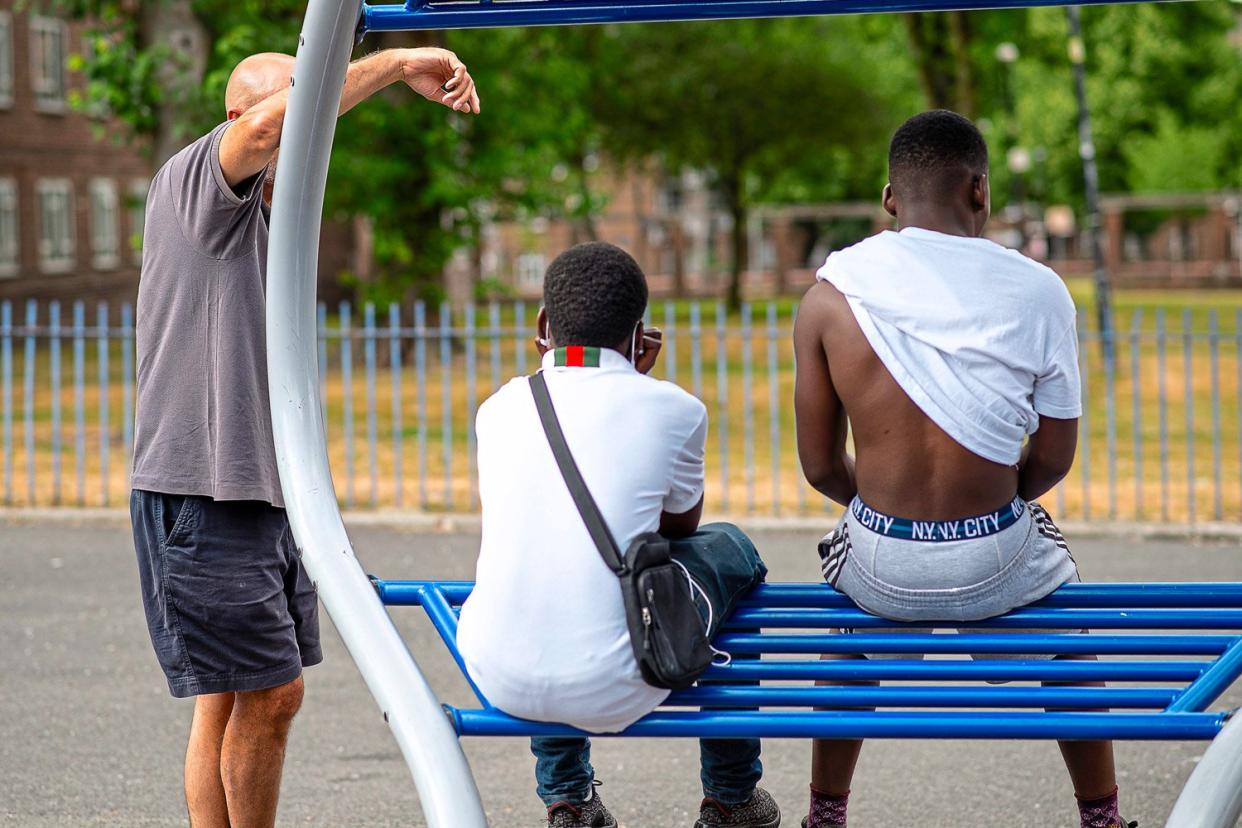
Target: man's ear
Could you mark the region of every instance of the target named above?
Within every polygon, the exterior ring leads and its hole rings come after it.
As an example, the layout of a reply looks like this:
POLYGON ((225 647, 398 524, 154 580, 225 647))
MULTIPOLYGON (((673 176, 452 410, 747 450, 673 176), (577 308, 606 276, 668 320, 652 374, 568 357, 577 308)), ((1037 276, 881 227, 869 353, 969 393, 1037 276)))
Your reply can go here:
POLYGON ((882 193, 882 205, 884 210, 893 218, 897 218, 897 209, 896 198, 893 192, 891 183, 887 183, 884 187, 882 193))
POLYGON ((991 203, 990 196, 990 183, 988 175, 985 173, 972 179, 971 194, 972 206, 975 216, 975 235, 981 235, 990 216, 991 203))
POLYGON ((988 175, 984 173, 973 178, 971 195, 973 208, 978 212, 990 212, 990 185, 988 175))
POLYGON ((550 333, 548 320, 545 307, 541 307, 538 314, 536 322, 536 347, 540 356, 553 348, 550 333))

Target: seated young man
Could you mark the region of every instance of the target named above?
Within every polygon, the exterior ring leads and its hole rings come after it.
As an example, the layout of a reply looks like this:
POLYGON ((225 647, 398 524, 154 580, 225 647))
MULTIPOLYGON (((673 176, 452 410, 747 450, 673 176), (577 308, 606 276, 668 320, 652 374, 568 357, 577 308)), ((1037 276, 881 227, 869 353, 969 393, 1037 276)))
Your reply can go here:
MULTIPOLYGON (((461 611, 457 642, 472 681, 492 704, 511 715, 538 721, 566 723, 589 732, 618 732, 653 710, 669 693, 644 683, 632 652, 619 580, 602 560, 570 495, 544 433, 527 378, 519 376, 481 405, 477 418, 478 464, 482 511, 482 538, 475 589, 461 611)), ((767 573, 753 545, 738 528, 723 523, 699 527, 704 492, 705 406, 678 386, 649 377, 660 347, 659 332, 645 332, 642 321, 649 296, 645 276, 635 261, 615 245, 592 243, 573 247, 554 260, 546 273, 537 344, 550 396, 574 459, 617 543, 623 551, 639 534, 658 531, 673 542, 672 554, 703 589, 712 606, 711 633, 740 598, 767 573)), ((756 786, 762 775, 759 740, 733 739, 701 742, 703 798, 697 826, 778 826, 781 814, 769 793, 756 786)), ((538 793, 546 805, 549 826, 616 826, 596 793, 587 738, 533 738, 538 793)))
MULTIPOLYGON (((1075 452, 1080 396, 1074 304, 1054 271, 980 237, 990 209, 987 146, 972 122, 943 109, 917 115, 901 126, 892 139, 883 205, 899 225, 829 257, 800 307, 795 326, 797 432, 800 459, 807 479, 820 492, 848 508, 839 526, 820 546, 825 578, 866 610, 896 621, 970 621, 990 617, 1039 599, 1078 575, 1063 537, 1035 499, 1051 489, 1069 471, 1075 452), (856 459, 846 452, 847 422, 852 428, 856 459)), ((1111 742, 1076 741, 1060 744, 1078 799, 1083 828, 1121 827, 1111 742)), ((845 825, 847 795, 862 742, 839 740, 814 744, 809 828, 845 825)))

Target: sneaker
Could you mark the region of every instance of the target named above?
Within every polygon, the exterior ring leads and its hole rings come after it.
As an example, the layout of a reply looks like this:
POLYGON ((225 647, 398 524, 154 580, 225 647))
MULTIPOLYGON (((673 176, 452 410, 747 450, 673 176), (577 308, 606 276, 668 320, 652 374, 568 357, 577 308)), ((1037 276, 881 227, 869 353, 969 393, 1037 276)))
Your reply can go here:
POLYGON ((763 788, 756 788, 752 796, 747 802, 734 806, 728 806, 710 797, 705 797, 701 803, 699 817, 694 828, 712 828, 712 826, 732 826, 732 828, 775 828, 780 825, 781 817, 780 810, 772 796, 763 788))
MULTIPOLYGON (((808 828, 809 816, 808 817, 804 817, 801 823, 801 828, 808 828)), ((826 825, 822 828, 845 828, 845 826, 841 825, 826 825)))
POLYGON ((547 807, 547 823, 550 828, 617 828, 617 822, 604 805, 597 792, 593 788, 591 800, 577 804, 564 801, 559 801, 547 807))

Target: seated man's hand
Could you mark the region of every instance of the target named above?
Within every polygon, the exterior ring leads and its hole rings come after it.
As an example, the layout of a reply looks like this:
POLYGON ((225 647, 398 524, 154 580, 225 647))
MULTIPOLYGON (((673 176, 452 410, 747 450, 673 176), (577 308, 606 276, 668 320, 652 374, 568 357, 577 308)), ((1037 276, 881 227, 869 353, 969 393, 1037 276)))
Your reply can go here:
POLYGON ((638 371, 643 374, 648 374, 654 366, 662 346, 662 332, 655 328, 645 328, 639 347, 639 352, 636 357, 635 366, 638 371))
POLYGON ((453 52, 439 48, 425 47, 402 50, 401 59, 402 80, 414 91, 431 101, 441 103, 455 111, 480 113, 479 99, 474 82, 465 66, 453 52))

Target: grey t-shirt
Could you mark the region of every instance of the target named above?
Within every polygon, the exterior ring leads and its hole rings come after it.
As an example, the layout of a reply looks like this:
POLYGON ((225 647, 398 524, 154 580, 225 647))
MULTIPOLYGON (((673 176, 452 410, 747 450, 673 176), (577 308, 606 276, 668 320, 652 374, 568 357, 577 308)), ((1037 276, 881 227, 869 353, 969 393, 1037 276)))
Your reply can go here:
POLYGON ((224 123, 171 158, 153 178, 148 199, 143 256, 137 306, 137 394, 133 487, 165 493, 207 496, 217 500, 257 500, 283 506, 271 430, 265 347, 265 272, 268 235, 267 211, 263 203, 263 173, 233 189, 226 182, 219 161, 219 141, 230 124, 224 123))

